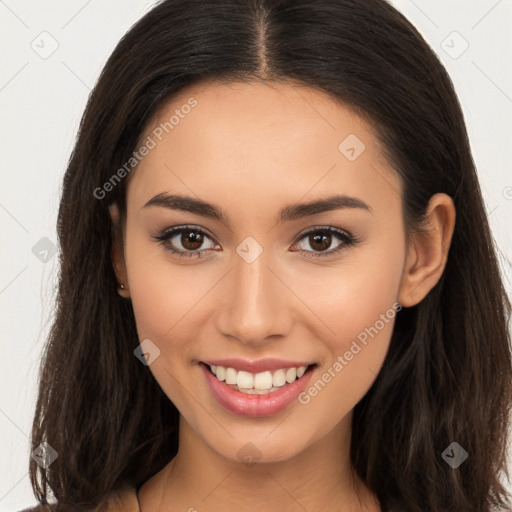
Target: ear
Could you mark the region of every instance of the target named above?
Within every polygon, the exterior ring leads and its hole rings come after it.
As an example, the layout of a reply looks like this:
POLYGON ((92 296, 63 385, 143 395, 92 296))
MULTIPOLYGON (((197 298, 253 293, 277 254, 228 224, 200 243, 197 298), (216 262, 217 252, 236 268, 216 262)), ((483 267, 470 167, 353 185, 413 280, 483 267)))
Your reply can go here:
POLYGON ((428 206, 424 232, 416 232, 411 235, 407 256, 399 292, 399 303, 405 307, 410 307, 420 303, 437 283, 441 277, 445 268, 454 229, 456 213, 452 198, 445 193, 439 193, 432 196, 428 206))
POLYGON ((109 212, 112 220, 113 228, 112 251, 112 262, 119 286, 117 290, 119 295, 124 298, 130 298, 124 252, 124 243, 122 233, 122 227, 120 221, 119 209, 116 203, 109 205, 109 212))

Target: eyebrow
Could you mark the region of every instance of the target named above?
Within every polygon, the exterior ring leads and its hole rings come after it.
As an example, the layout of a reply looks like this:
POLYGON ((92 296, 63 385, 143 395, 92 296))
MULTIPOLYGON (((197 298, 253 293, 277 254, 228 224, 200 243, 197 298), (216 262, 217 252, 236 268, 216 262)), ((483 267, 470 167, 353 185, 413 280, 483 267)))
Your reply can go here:
MULTIPOLYGON (((361 199, 345 195, 331 195, 331 196, 306 203, 293 204, 286 207, 279 212, 276 222, 280 223, 287 222, 329 211, 346 208, 355 209, 359 209, 372 212, 371 207, 361 199)), ((169 194, 162 192, 149 200, 142 208, 157 206, 175 210, 179 210, 188 212, 220 221, 228 225, 229 221, 228 215, 220 208, 202 200, 186 196, 175 194, 169 194)))

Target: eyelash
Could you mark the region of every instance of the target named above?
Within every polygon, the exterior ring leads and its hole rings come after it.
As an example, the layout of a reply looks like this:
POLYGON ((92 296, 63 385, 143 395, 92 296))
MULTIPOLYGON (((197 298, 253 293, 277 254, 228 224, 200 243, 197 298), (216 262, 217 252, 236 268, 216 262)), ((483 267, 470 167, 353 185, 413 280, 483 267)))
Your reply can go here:
MULTIPOLYGON (((303 239, 315 234, 322 234, 335 235, 339 240, 343 242, 339 247, 333 250, 320 252, 308 251, 301 249, 297 251, 307 258, 315 259, 330 256, 340 252, 347 247, 355 245, 359 242, 358 238, 343 230, 332 227, 315 227, 315 228, 301 235, 297 243, 303 239)), ((167 229, 159 235, 152 237, 163 246, 165 250, 180 257, 194 257, 198 258, 206 257, 201 254, 209 250, 184 251, 173 248, 169 241, 177 235, 187 231, 190 232, 198 233, 211 239, 211 237, 204 231, 193 226, 181 226, 167 229)))

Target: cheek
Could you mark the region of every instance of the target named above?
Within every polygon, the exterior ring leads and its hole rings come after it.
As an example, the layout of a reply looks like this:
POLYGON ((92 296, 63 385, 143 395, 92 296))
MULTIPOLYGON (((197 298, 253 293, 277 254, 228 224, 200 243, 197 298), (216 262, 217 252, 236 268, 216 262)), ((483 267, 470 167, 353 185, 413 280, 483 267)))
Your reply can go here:
POLYGON ((378 374, 387 354, 397 313, 401 308, 397 300, 404 258, 400 239, 395 244, 361 251, 357 263, 349 262, 330 279, 318 279, 315 293, 309 295, 314 310, 319 312, 320 321, 329 329, 323 329, 322 343, 324 351, 322 366, 316 379, 306 390, 300 401, 312 411, 306 418, 324 417, 326 422, 322 428, 327 431, 357 404, 370 388, 378 374))
POLYGON ((338 334, 329 344, 324 340, 329 349, 329 357, 325 358, 315 377, 299 397, 299 401, 304 409, 301 419, 301 428, 305 431, 315 432, 315 439, 319 439, 332 430, 361 400, 372 386, 379 373, 386 356, 392 334, 397 308, 390 305, 387 309, 374 308, 375 310, 369 308, 363 313, 357 311, 351 319, 345 311, 343 315, 347 322, 340 320, 337 324, 333 324, 338 334), (318 423, 318 417, 322 419, 321 424, 318 423))
POLYGON ((376 327, 385 339, 390 336, 395 312, 393 306, 397 301, 404 261, 403 241, 398 236, 393 242, 375 241, 349 255, 336 267, 318 269, 303 276, 298 280, 301 292, 326 328, 322 330, 324 343, 328 346, 333 357, 348 350, 352 341, 358 337, 364 342, 365 333, 376 327))
POLYGON ((189 417, 193 417, 196 412, 190 402, 190 395, 185 390, 190 378, 190 362, 194 345, 189 342, 196 337, 198 329, 194 314, 199 310, 198 303, 212 285, 208 285, 208 277, 205 273, 201 276, 190 267, 178 267, 168 259, 160 246, 149 242, 141 235, 127 233, 126 244, 126 261, 131 300, 134 312, 139 340, 150 339, 160 350, 159 356, 151 363, 150 370, 162 389, 178 409, 189 417))
POLYGON ((139 336, 162 341, 173 338, 173 345, 179 344, 179 331, 182 326, 189 323, 194 314, 194 310, 207 293, 214 283, 213 277, 206 267, 190 266, 178 266, 166 255, 163 248, 157 243, 148 242, 142 235, 134 234, 131 238, 127 234, 126 247, 126 260, 131 299, 135 315, 139 336))

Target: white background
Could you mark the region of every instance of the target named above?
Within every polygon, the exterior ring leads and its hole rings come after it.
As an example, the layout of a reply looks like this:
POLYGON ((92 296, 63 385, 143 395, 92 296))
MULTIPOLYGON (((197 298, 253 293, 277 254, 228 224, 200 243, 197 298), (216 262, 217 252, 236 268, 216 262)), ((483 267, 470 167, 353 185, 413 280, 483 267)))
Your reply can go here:
MULTIPOLYGON (((1 65, 0 69, 1 151, 0 223, 1 229, 0 274, 0 330, 3 356, 0 360, 0 511, 11 512, 36 504, 28 480, 29 445, 28 441, 36 393, 36 377, 41 350, 52 318, 54 289, 58 270, 56 256, 43 263, 31 250, 45 236, 56 245, 55 229, 61 182, 88 95, 109 55, 121 37, 153 4, 145 0, 102 0, 0 0, 1 65), (31 46, 44 46, 47 50, 58 43, 56 51, 46 59, 41 58, 31 46)), ((412 21, 440 57, 452 78, 463 107, 474 155, 483 189, 488 214, 499 251, 507 288, 510 295, 512 194, 512 66, 512 0, 394 0, 393 4, 412 21), (469 49, 457 57, 466 40, 469 49)))

